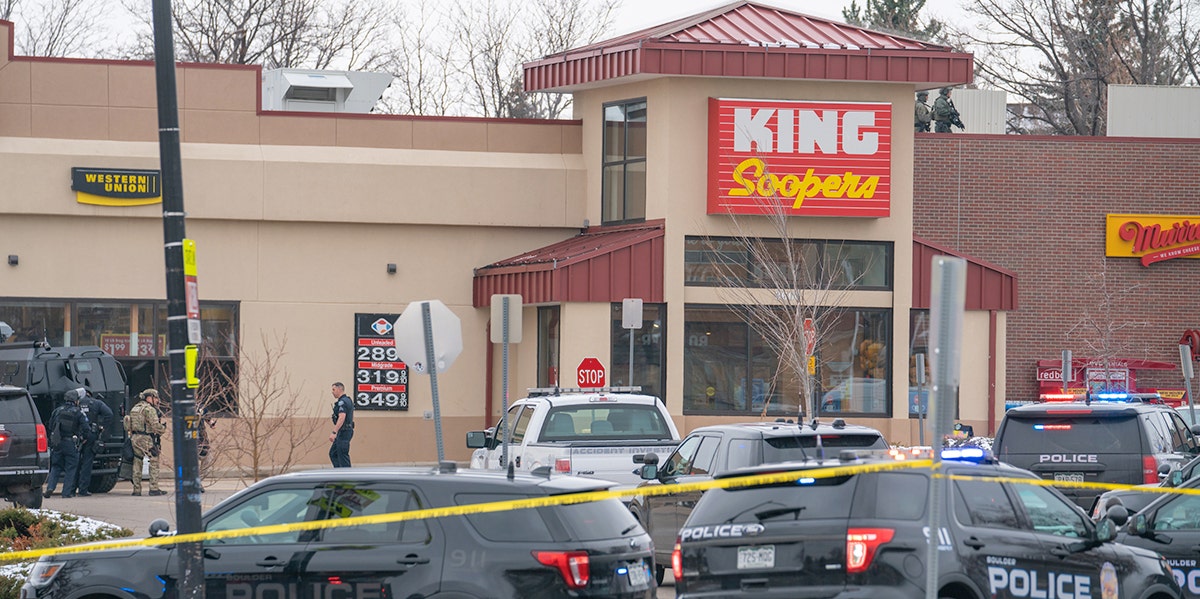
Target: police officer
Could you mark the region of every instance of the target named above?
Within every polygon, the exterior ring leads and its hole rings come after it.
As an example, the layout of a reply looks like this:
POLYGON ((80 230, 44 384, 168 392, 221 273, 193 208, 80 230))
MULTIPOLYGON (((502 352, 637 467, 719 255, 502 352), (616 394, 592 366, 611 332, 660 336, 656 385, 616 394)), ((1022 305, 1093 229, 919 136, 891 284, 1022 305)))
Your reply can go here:
POLYGON ((80 452, 78 474, 77 479, 67 486, 77 489, 76 495, 87 496, 91 495, 89 488, 91 481, 93 464, 98 448, 102 445, 113 419, 113 412, 106 403, 88 394, 85 388, 80 388, 75 391, 80 395, 79 408, 88 419, 90 425, 83 436, 83 442, 80 452))
POLYGON ((353 402, 344 392, 344 385, 340 382, 334 382, 331 388, 331 392, 335 400, 332 407, 333 430, 328 438, 331 444, 329 452, 330 459, 333 467, 350 467, 351 463, 349 454, 350 444, 354 431, 353 413, 354 409, 353 402))
POLYGON ((61 477, 64 483, 63 498, 70 498, 74 496, 74 484, 79 464, 79 447, 85 430, 90 426, 87 418, 80 409, 78 404, 80 395, 76 389, 70 389, 64 393, 62 402, 52 413, 50 420, 50 439, 51 461, 45 497, 51 497, 61 477))
POLYGON ((158 392, 154 389, 146 389, 138 395, 138 402, 125 417, 125 426, 127 433, 131 435, 134 454, 132 473, 133 496, 141 496, 142 473, 145 461, 149 462, 149 495, 154 496, 167 494, 159 486, 158 476, 160 445, 160 439, 166 428, 157 409, 159 399, 158 392))
POLYGON ((951 124, 961 129, 965 129, 958 111, 950 98, 952 87, 944 87, 940 89, 938 98, 935 100, 932 111, 935 124, 935 132, 942 133, 951 133, 951 124))
POLYGON ((930 132, 932 116, 930 105, 927 103, 928 91, 919 91, 917 94, 917 100, 915 106, 915 132, 930 132))

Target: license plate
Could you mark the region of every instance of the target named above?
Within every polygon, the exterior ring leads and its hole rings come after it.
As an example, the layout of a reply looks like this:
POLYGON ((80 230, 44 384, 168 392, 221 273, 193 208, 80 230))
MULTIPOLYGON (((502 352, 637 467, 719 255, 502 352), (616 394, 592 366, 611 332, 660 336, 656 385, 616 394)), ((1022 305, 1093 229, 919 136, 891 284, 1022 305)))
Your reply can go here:
POLYGON ((737 569, 752 569, 773 568, 775 564, 775 549, 773 545, 768 545, 764 546, 743 546, 738 548, 737 559, 737 569))
POLYGON ((632 562, 626 567, 628 580, 631 587, 637 588, 649 586, 650 577, 649 566, 642 561, 632 562))
POLYGON ((1081 473, 1054 473, 1054 482, 1065 482, 1080 483, 1085 482, 1085 476, 1081 473))

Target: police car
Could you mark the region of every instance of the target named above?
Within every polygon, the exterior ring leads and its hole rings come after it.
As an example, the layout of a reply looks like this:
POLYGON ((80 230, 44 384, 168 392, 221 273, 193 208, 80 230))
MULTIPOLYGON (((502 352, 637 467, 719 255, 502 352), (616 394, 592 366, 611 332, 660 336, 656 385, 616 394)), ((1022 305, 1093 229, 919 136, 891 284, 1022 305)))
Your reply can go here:
MULTIPOLYGON (((1025 405, 1008 410, 998 429, 992 446, 996 456, 1003 461, 1031 471, 1046 479, 1066 483, 1158 484, 1170 467, 1180 466, 1200 453, 1200 444, 1179 414, 1156 394, 1098 393, 1081 396, 1068 394, 1042 396, 1043 402, 1025 405)), ((1100 490, 1064 486, 1059 489, 1084 509, 1092 509, 1100 490)))
MULTIPOLYGON (((211 599, 381 599, 427 597, 467 599, 554 597, 649 599, 655 597, 651 540, 618 499, 607 499, 601 501, 409 521, 368 523, 355 526, 214 539, 204 542, 205 595, 211 599)), ((568 476, 515 475, 455 469, 450 463, 438 468, 342 468, 293 473, 265 479, 218 504, 202 518, 205 532, 228 531, 251 527, 375 515, 421 509, 565 495, 604 489, 613 483, 568 476)), ((175 546, 165 545, 41 557, 21 590, 21 598, 159 599, 182 596, 177 584, 179 552, 175 546)), ((166 528, 165 521, 150 526, 153 534, 166 528)))
MULTIPOLYGON (((796 482, 706 491, 681 530, 672 557, 678 598, 761 597, 882 598, 925 598, 927 538, 938 544, 937 597, 958 599, 1007 598, 1069 599, 1178 598, 1181 592, 1165 560, 1155 552, 1111 543, 1117 527, 1111 518, 1095 523, 1054 488, 1020 483, 1015 479, 1037 479, 1032 473, 999 463, 980 448, 967 448, 942 462, 942 516, 938 530, 930 535, 927 510, 932 477, 930 467, 864 471, 833 477, 800 477, 796 482)), ((835 466, 869 465, 885 458, 844 451, 840 459, 751 468, 736 473, 740 475, 835 466)))
MULTIPOLYGON (((1129 522, 1120 532, 1117 539, 1119 543, 1144 548, 1161 553, 1170 563, 1176 581, 1183 590, 1185 597, 1200 598, 1200 495, 1190 494, 1161 495, 1131 518, 1129 522)), ((1200 488, 1200 478, 1194 478, 1183 482, 1180 488, 1196 494, 1200 488)))

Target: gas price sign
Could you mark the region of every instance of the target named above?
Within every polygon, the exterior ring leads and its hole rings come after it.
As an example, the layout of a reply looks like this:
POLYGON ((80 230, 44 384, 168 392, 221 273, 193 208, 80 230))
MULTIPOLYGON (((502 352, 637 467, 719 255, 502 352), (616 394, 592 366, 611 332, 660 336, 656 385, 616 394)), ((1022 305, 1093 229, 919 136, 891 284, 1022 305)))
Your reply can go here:
POLYGON ((354 399, 355 408, 363 410, 408 410, 408 366, 397 357, 393 333, 394 323, 399 318, 399 314, 356 314, 354 399))

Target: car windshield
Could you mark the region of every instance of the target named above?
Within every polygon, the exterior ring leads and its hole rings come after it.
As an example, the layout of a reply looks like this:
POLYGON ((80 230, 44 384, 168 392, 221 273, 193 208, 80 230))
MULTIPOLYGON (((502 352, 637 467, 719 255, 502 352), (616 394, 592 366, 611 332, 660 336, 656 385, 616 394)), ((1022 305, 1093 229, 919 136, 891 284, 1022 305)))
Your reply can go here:
POLYGON ((540 439, 548 441, 604 440, 609 439, 639 439, 654 440, 671 438, 670 430, 660 411, 653 405, 620 405, 599 403, 594 404, 554 407, 548 414, 540 439))
POLYGON ((24 395, 13 394, 11 395, 0 395, 0 423, 27 423, 33 421, 33 414, 28 401, 24 395))
POLYGON ((1096 453, 1099 449, 1106 453, 1141 453, 1142 449, 1138 423, 1135 417, 1103 418, 1092 416, 1023 416, 1019 418, 1010 416, 997 450, 1002 453, 1060 453, 1083 452, 1096 453))
MULTIPOLYGON (((815 457, 815 450, 817 446, 817 435, 808 435, 804 436, 780 437, 765 438, 764 463, 769 463, 800 460, 815 457)), ((827 449, 863 449, 872 448, 885 449, 889 447, 879 434, 820 434, 821 446, 827 449)))

